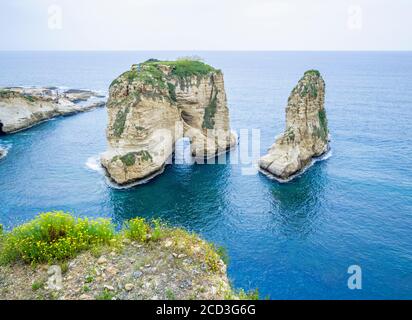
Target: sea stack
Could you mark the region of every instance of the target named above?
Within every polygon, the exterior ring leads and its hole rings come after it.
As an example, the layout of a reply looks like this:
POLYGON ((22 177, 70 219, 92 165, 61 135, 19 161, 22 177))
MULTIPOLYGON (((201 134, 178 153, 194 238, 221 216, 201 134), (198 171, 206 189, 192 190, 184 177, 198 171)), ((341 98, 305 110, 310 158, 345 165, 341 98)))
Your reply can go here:
POLYGON ((320 156, 328 151, 329 147, 329 136, 326 113, 324 107, 325 87, 325 83, 318 70, 308 70, 304 75, 292 91, 290 95, 286 109, 286 130, 276 140, 269 150, 267 154, 260 159, 259 164, 261 171, 283 181, 288 180, 301 171, 311 163, 312 159, 320 156))
POLYGON ((142 63, 132 65, 131 69, 114 80, 110 86, 107 107, 109 121, 107 131, 108 149, 101 157, 101 162, 111 179, 118 185, 124 185, 136 183, 146 180, 162 172, 165 165, 174 151, 175 144, 181 137, 188 137, 191 142, 191 152, 194 157, 200 159, 209 158, 226 151, 236 144, 236 138, 230 131, 229 116, 222 72, 200 61, 187 59, 183 59, 175 61, 162 61, 151 59, 142 63))

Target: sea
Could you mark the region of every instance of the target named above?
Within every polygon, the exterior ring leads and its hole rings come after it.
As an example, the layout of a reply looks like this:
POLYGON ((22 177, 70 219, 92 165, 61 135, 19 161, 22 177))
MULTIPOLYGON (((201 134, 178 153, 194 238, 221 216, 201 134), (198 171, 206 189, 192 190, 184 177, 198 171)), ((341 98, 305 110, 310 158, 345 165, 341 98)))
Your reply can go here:
MULTIPOLYGON (((225 248, 228 255, 228 275, 235 288, 249 290, 258 289, 262 298, 277 299, 412 299, 412 52, 235 52, 173 52, 169 51, 139 52, 6 52, 0 53, 0 86, 56 86, 62 88, 91 89, 107 95, 110 83, 133 64, 152 58, 164 60, 196 55, 223 72, 232 128, 239 135, 239 146, 230 152, 224 164, 197 164, 190 161, 168 165, 163 173, 147 183, 124 189, 115 188, 108 180, 99 163, 99 154, 106 150, 107 111, 102 108, 68 117, 56 118, 15 134, 0 136, 0 146, 7 149, 7 156, 0 160, 0 223, 8 230, 31 219, 40 212, 62 210, 80 216, 111 218, 119 227, 125 220, 138 216, 161 219, 166 223, 195 232, 205 239, 225 248), (240 150, 258 136, 260 155, 264 154, 285 127, 285 109, 290 92, 307 69, 318 69, 326 82, 325 106, 329 125, 331 151, 291 182, 281 183, 254 170, 253 161, 259 156, 251 150, 240 150), (242 152, 250 156, 250 161, 233 161, 242 152), (353 287, 355 268, 357 287, 353 287)), ((183 140, 177 149, 183 157, 187 157, 188 142, 183 140)))

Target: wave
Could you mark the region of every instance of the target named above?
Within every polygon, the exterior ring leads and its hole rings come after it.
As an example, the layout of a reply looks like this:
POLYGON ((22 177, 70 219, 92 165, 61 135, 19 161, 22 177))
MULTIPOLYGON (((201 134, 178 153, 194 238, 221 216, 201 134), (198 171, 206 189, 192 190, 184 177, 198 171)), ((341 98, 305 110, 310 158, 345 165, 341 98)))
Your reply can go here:
POLYGON ((88 158, 85 164, 86 168, 90 169, 90 170, 98 172, 102 174, 104 174, 104 169, 101 164, 100 161, 100 155, 96 155, 98 156, 93 156, 88 158))
POLYGON ((4 152, 3 155, 0 156, 0 159, 2 159, 6 157, 8 153, 12 146, 11 144, 0 144, 0 148, 3 149, 4 152))
POLYGON ((272 180, 275 180, 280 183, 287 183, 298 177, 302 175, 311 167, 317 162, 326 160, 330 158, 333 154, 331 148, 329 148, 329 150, 322 155, 318 157, 312 158, 311 162, 300 170, 295 174, 286 179, 281 179, 274 176, 274 175, 267 171, 263 169, 260 168, 257 170, 272 180))

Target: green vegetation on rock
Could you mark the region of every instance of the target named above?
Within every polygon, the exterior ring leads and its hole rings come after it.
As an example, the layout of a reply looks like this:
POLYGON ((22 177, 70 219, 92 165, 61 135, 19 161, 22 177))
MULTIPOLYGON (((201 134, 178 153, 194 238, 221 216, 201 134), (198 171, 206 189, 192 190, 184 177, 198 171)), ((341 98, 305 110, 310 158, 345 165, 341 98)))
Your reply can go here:
POLYGON ((136 158, 136 152, 130 152, 125 155, 120 157, 120 159, 124 165, 129 166, 131 166, 135 164, 136 158))
POLYGON ((128 75, 129 83, 137 79, 148 85, 155 87, 165 88, 166 86, 163 72, 155 65, 147 64, 143 64, 139 65, 139 69, 129 71, 128 75))
POLYGON ((36 98, 34 96, 25 94, 24 96, 23 94, 24 99, 25 99, 30 102, 35 102, 36 100, 36 98))
POLYGON ((320 126, 319 131, 319 135, 321 139, 326 140, 328 135, 328 131, 326 114, 324 109, 318 111, 318 114, 320 126))
POLYGON ((313 76, 320 77, 320 72, 317 70, 312 69, 307 71, 303 74, 305 75, 309 75, 313 76))
POLYGON ((36 291, 44 287, 44 283, 45 285, 44 281, 34 281, 32 284, 32 290, 35 291, 36 291))
POLYGON ((92 220, 88 219, 76 218, 67 213, 59 212, 42 213, 33 220, 14 229, 8 233, 3 233, 0 243, 0 262, 11 262, 17 260, 21 260, 34 263, 39 262, 49 262, 59 260, 63 260, 74 256, 78 253, 83 250, 89 249, 93 246, 98 245, 109 244, 115 237, 114 227, 108 219, 98 219, 92 220))
POLYGON ((10 97, 11 93, 11 92, 7 90, 1 89, 0 92, 0 98, 1 98, 5 99, 10 97))
POLYGON ((288 128, 287 132, 286 130, 285 136, 289 143, 294 142, 295 138, 295 134, 292 128, 288 128))
POLYGON ((317 70, 309 70, 305 72, 303 77, 301 78, 300 82, 304 82, 303 83, 302 85, 299 84, 293 89, 298 91, 299 94, 302 98, 308 95, 312 98, 317 98, 318 94, 317 88, 317 84, 314 79, 310 78, 305 78, 306 76, 313 77, 317 77, 317 78, 321 77, 320 72, 317 70))
POLYGON ((222 262, 222 256, 226 255, 225 250, 217 248, 214 244, 204 241, 195 234, 182 229, 169 227, 157 220, 148 221, 143 218, 135 218, 125 223, 119 231, 115 232, 116 226, 108 219, 99 219, 76 218, 69 213, 59 212, 51 212, 38 215, 33 220, 0 235, 0 278, 5 280, 8 298, 53 299, 59 298, 92 299, 110 300, 114 298, 119 299, 135 299, 137 293, 139 298, 150 299, 155 292, 141 285, 150 280, 150 276, 140 270, 145 269, 157 273, 164 283, 163 296, 168 299, 183 298, 195 298, 203 295, 207 288, 201 286, 191 289, 179 287, 187 277, 202 284, 218 283, 225 286, 216 291, 210 291, 206 298, 224 297, 228 299, 258 299, 258 291, 233 290, 228 283, 224 285, 226 268, 222 262), (47 275, 45 265, 37 266, 43 263, 56 263, 61 265, 64 284, 62 292, 52 291, 46 287, 47 275), (111 274, 108 278, 101 279, 102 270, 111 274), (187 274, 187 266, 199 272, 187 274), (168 270, 177 276, 169 277, 168 270))
POLYGON ((7 89, 0 89, 0 99, 7 99, 15 97, 20 97, 26 100, 31 103, 36 101, 39 99, 34 96, 30 94, 24 93, 15 92, 15 91, 7 89))
POLYGON ((119 158, 125 166, 132 166, 136 163, 136 159, 139 158, 140 160, 145 162, 153 160, 151 154, 146 150, 142 150, 140 151, 134 152, 130 152, 122 156, 117 156, 112 159, 112 161, 117 161, 119 158))
MULTIPOLYGON (((73 258, 82 251, 89 250, 101 246, 107 246, 118 247, 126 239, 143 243, 158 241, 167 236, 189 252, 193 246, 204 242, 196 235, 177 228, 171 228, 161 224, 159 220, 153 220, 148 222, 143 218, 135 218, 124 223, 123 227, 119 232, 115 232, 115 225, 111 223, 110 219, 99 218, 95 219, 77 218, 68 213, 55 211, 40 214, 31 221, 15 228, 11 231, 3 233, 0 237, 0 264, 8 264, 18 261, 33 263, 64 261, 69 258, 73 258)), ((205 242, 205 262, 211 270, 217 270, 223 249, 216 249, 215 245, 205 242)), ((93 277, 85 278, 85 283, 93 282, 93 277)))
POLYGON ((102 292, 97 297, 96 295, 96 300, 112 300, 113 297, 115 297, 115 293, 108 290, 109 289, 104 288, 102 292))
POLYGON ((169 82, 167 84, 169 92, 169 95, 172 101, 175 102, 177 101, 176 96, 176 90, 175 92, 176 88, 175 85, 169 82))
POLYGON ((217 110, 217 98, 218 92, 216 91, 213 93, 212 91, 212 97, 209 104, 205 109, 205 112, 202 127, 205 129, 213 129, 215 124, 214 119, 215 114, 217 110))
POLYGON ((310 83, 305 83, 301 88, 300 92, 299 93, 301 97, 304 97, 309 94, 310 97, 315 98, 317 97, 318 93, 317 88, 315 83, 309 82, 310 83))
POLYGON ((144 66, 147 65, 151 66, 155 66, 157 68, 162 65, 167 66, 171 68, 171 75, 181 78, 189 77, 194 76, 203 76, 208 74, 212 72, 216 72, 219 71, 207 64, 201 61, 197 60, 193 60, 189 58, 185 58, 183 59, 179 59, 175 61, 157 61, 149 60, 140 65, 144 66))
POLYGON ((127 115, 129 112, 129 107, 127 107, 123 110, 121 110, 117 113, 116 118, 113 125, 114 135, 118 137, 120 137, 122 134, 123 133, 127 117, 127 115))
POLYGON ((177 78, 182 87, 184 87, 186 78, 194 76, 201 77, 207 75, 212 72, 219 72, 219 71, 201 61, 188 58, 180 59, 174 61, 162 61, 155 59, 150 59, 142 63, 133 66, 132 70, 125 72, 111 83, 110 87, 114 86, 121 82, 122 78, 126 79, 129 84, 138 81, 162 90, 167 88, 169 91, 170 97, 174 102, 176 98, 174 91, 173 85, 168 81, 172 78, 177 78), (169 73, 163 71, 169 67, 169 73))

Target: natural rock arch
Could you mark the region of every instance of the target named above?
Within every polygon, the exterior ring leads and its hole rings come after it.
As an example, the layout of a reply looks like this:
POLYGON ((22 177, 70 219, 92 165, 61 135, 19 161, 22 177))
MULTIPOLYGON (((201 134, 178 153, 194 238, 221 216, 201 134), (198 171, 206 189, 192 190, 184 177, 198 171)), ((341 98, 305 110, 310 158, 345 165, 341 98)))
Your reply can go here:
POLYGON ((212 157, 229 149, 236 144, 236 138, 230 131, 228 110, 222 72, 202 62, 189 60, 167 61, 157 61, 152 59, 138 65, 133 65, 131 69, 114 80, 110 87, 107 107, 109 118, 107 137, 109 148, 101 157, 101 161, 111 179, 116 183, 121 185, 134 183, 151 177, 162 172, 167 161, 174 150, 176 141, 184 136, 191 140, 191 148, 193 156, 203 158, 212 157))

